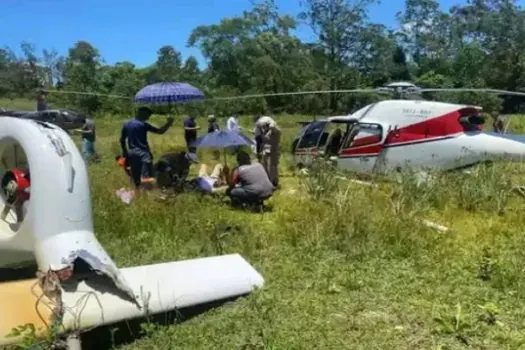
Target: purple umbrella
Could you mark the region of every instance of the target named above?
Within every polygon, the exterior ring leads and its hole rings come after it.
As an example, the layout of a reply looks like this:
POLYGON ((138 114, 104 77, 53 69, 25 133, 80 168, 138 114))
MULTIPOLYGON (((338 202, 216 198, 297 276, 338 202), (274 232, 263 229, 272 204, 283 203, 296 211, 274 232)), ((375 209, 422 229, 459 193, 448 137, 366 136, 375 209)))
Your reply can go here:
POLYGON ((193 142, 191 146, 197 148, 226 148, 230 147, 248 145, 248 146, 252 144, 252 141, 246 136, 240 133, 235 132, 231 131, 220 130, 209 133, 199 138, 193 142))
POLYGON ((230 131, 221 130, 209 133, 199 138, 193 142, 191 146, 195 148, 220 148, 224 149, 224 161, 226 165, 226 148, 245 146, 249 146, 253 143, 248 137, 242 134, 236 132, 230 131))
POLYGON ((204 98, 204 93, 195 87, 187 83, 175 82, 161 82, 148 85, 141 89, 134 97, 134 102, 146 104, 167 104, 187 102, 204 98))

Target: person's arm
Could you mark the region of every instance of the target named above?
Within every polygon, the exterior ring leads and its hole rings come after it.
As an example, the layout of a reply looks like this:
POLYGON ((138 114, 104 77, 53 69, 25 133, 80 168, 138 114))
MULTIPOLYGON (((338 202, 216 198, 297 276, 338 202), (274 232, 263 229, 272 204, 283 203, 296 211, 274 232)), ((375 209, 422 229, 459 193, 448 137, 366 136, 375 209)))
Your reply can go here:
POLYGON ((81 134, 93 134, 94 132, 94 127, 90 127, 86 125, 84 125, 81 129, 77 129, 76 131, 81 134))
POLYGON ((126 132, 124 126, 121 131, 120 141, 121 151, 122 149, 122 154, 126 159, 127 157, 126 139, 127 137, 126 132))
POLYGON ((200 127, 194 122, 196 121, 192 121, 188 123, 185 123, 184 125, 184 129, 188 131, 191 131, 200 129, 200 127))
POLYGON ((148 123, 145 123, 147 127, 147 130, 156 134, 163 134, 170 128, 173 123, 173 119, 172 117, 168 117, 167 121, 162 127, 158 128, 148 123))
POLYGON ((240 183, 240 181, 239 172, 237 168, 235 170, 234 168, 231 179, 230 187, 234 187, 236 185, 240 183))

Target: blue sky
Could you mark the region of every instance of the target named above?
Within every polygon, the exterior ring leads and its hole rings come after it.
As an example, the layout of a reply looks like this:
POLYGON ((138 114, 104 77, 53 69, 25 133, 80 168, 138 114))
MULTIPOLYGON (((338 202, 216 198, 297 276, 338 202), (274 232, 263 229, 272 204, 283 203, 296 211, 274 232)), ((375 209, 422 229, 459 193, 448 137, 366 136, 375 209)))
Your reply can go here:
MULTIPOLYGON (((112 64, 119 61, 128 60, 140 67, 147 66, 155 61, 157 50, 163 45, 172 45, 181 52, 184 58, 193 55, 203 64, 204 62, 198 48, 187 48, 186 43, 193 28, 199 25, 218 23, 223 17, 233 17, 252 7, 249 0, 85 0, 0 0, 0 47, 6 45, 17 51, 21 41, 26 41, 35 45, 38 50, 54 48, 61 54, 67 54, 67 50, 78 40, 86 40, 98 48, 106 63, 112 64)), ((391 27, 396 25, 396 12, 403 10, 405 0, 382 0, 380 5, 370 7, 370 18, 375 22, 379 22, 391 27)), ((276 0, 282 13, 294 15, 301 11, 300 0, 276 0)), ((300 38, 307 41, 312 39, 312 33, 306 26, 302 26, 297 33, 300 38)), ((442 0, 441 5, 444 10, 455 4, 464 3, 466 0, 442 0)))

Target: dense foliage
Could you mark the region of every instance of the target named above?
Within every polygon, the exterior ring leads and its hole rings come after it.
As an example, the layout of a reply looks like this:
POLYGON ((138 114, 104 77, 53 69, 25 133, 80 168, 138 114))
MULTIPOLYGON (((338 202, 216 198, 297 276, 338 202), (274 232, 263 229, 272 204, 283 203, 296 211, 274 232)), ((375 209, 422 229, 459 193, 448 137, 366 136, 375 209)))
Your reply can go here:
MULTIPOLYGON (((131 97, 145 84, 161 81, 186 81, 198 86, 210 97, 233 96, 244 94, 374 87, 396 80, 409 80, 425 87, 488 87, 499 89, 519 90, 525 83, 525 11, 512 0, 470 0, 464 5, 451 7, 447 12, 440 11, 438 0, 406 0, 404 12, 398 14, 398 28, 390 28, 370 21, 367 16, 369 5, 375 0, 302 0, 302 13, 295 18, 280 14, 273 0, 266 0, 238 17, 222 19, 219 24, 201 25, 194 29, 188 40, 188 45, 200 48, 208 64, 202 71, 193 56, 184 59, 174 46, 167 45, 159 48, 157 61, 147 68, 138 68, 129 62, 120 62, 113 65, 104 64, 98 49, 86 41, 75 42, 64 58, 54 50, 43 50, 41 56, 32 44, 22 43, 22 57, 17 57, 10 48, 0 49, 0 97, 34 97, 36 89, 43 85, 48 88, 131 97), (317 38, 312 42, 303 42, 293 34, 300 22, 308 23, 317 38)), ((345 112, 382 97, 375 94, 318 94, 302 96, 282 96, 201 103, 182 107, 185 112, 202 113, 211 111, 219 115, 241 110, 247 113, 271 112, 320 113, 345 112)), ((66 105, 93 112, 125 113, 132 107, 130 99, 86 94, 52 94, 49 99, 56 105, 66 105)), ((502 100, 494 96, 450 93, 426 97, 481 104, 488 109, 502 108, 502 100)), ((509 98, 504 105, 505 109, 519 110, 519 100, 509 98)))

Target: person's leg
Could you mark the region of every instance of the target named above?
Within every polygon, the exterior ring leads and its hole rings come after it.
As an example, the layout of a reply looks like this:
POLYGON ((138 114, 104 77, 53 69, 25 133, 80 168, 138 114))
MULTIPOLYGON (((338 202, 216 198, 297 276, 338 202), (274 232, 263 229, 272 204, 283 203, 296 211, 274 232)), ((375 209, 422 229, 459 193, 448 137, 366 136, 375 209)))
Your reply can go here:
POLYGON ((253 204, 257 203, 260 199, 259 197, 246 191, 244 188, 240 187, 236 187, 229 191, 229 195, 232 200, 232 202, 239 204, 253 204))
POLYGON ((227 190, 227 194, 230 198, 234 206, 238 206, 243 204, 247 195, 246 191, 241 187, 232 188, 232 189, 228 191, 227 190))
POLYGON ((198 175, 198 177, 202 177, 207 176, 207 165, 205 164, 201 164, 198 175))
POLYGON ((153 162, 152 155, 148 152, 144 152, 142 155, 142 164, 143 162, 142 169, 142 177, 146 179, 150 179, 154 177, 153 170, 153 162))
POLYGON ((210 176, 211 177, 217 179, 219 179, 220 178, 224 167, 223 166, 221 163, 217 163, 214 168, 210 176))
POLYGON ((82 154, 85 161, 89 160, 90 155, 89 142, 85 139, 83 139, 82 142, 82 154))
POLYGON ((141 155, 129 152, 128 154, 130 165, 131 178, 133 183, 137 189, 140 188, 141 182, 143 164, 141 155))
POLYGON ((279 184, 279 175, 278 171, 279 159, 279 154, 272 154, 269 158, 269 176, 271 181, 276 188, 279 184))
POLYGON ((268 175, 269 177, 270 175, 270 171, 269 167, 270 163, 270 154, 266 153, 264 153, 261 160, 261 165, 262 163, 263 167, 266 171, 268 175))

